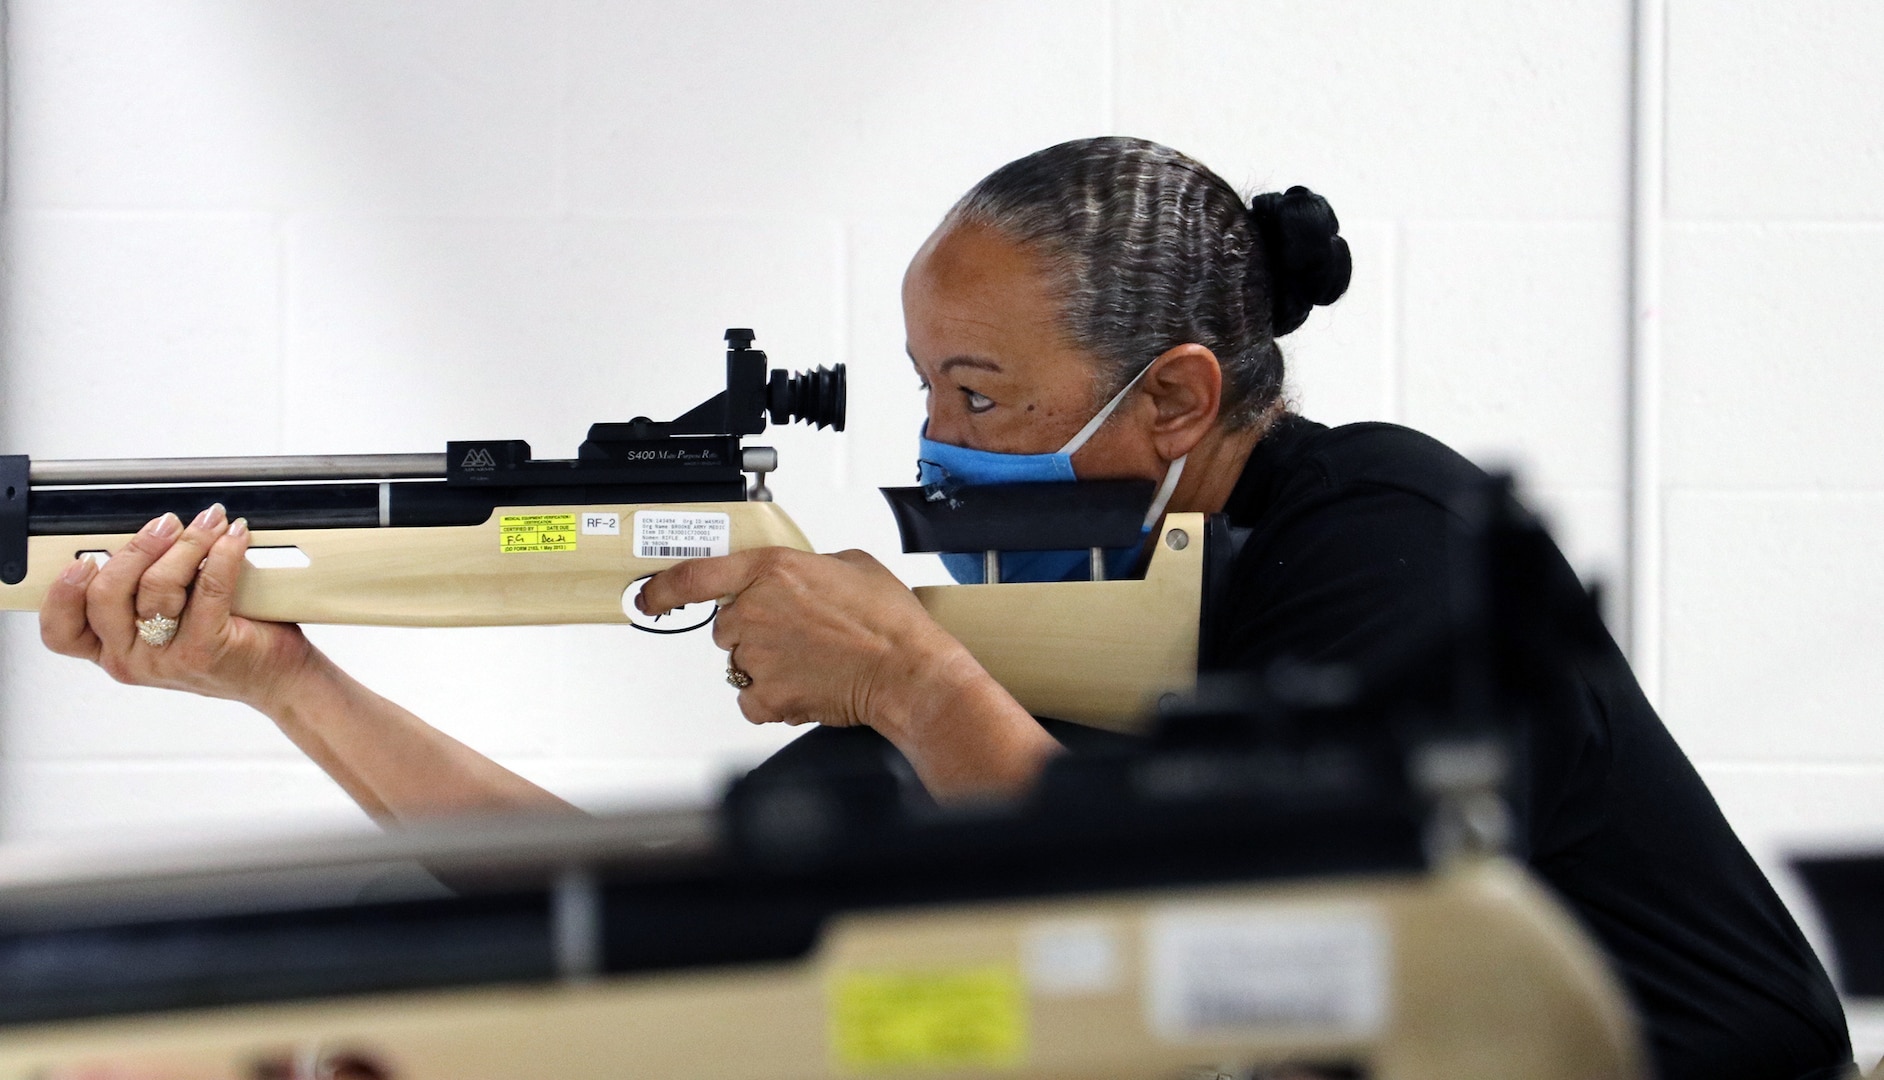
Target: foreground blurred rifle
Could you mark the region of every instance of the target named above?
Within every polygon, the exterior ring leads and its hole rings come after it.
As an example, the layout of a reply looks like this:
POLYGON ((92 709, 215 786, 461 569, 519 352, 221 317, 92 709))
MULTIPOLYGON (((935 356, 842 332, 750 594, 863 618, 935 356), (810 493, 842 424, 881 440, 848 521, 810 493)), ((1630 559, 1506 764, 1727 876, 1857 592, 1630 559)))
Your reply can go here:
POLYGON ((1625 991, 1576 917, 1501 848, 1515 827, 1507 803, 1540 694, 1607 642, 1591 606, 1537 572, 1558 558, 1540 528, 1494 489, 1464 512, 1452 612, 1388 663, 1359 668, 1290 662, 1204 681, 1196 694, 1166 704, 1150 736, 1059 756, 1024 800, 938 808, 878 759, 827 759, 749 773, 718 806, 585 818, 478 819, 357 838, 185 849, 57 850, 0 861, 0 1080, 36 1080, 56 1069, 228 1080, 303 1077, 462 1080, 505 1077, 802 1080, 1373 1077, 1400 1080, 1638 1080, 1650 1075, 1625 991))
MULTIPOLYGON (((772 502, 763 477, 778 466, 775 449, 741 444, 771 423, 798 421, 843 431, 846 408, 845 366, 796 374, 769 369, 749 330, 728 330, 726 390, 671 422, 595 423, 573 459, 536 459, 520 440, 449 442, 443 454, 32 462, 26 456, 0 456, 0 610, 36 610, 57 574, 81 553, 117 551, 143 523, 168 511, 185 520, 216 501, 257 530, 234 609, 250 618, 303 623, 420 626, 461 626, 631 622, 626 600, 635 583, 683 559, 776 545, 811 550, 803 532, 772 502)), ((1133 727, 1162 694, 1190 687, 1196 670, 1206 548, 1202 515, 1169 515, 1143 580, 918 588, 923 603, 1032 713, 1101 726, 1133 727)), ((986 550, 993 565, 1001 550, 1120 547, 1136 544, 1151 485, 1101 483, 980 489, 887 489, 909 550, 986 550)))

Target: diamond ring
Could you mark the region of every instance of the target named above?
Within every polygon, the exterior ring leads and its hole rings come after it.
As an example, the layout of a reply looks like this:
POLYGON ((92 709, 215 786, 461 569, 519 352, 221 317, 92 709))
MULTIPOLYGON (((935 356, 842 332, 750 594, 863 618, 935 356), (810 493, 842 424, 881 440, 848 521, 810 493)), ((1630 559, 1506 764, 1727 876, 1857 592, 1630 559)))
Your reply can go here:
POLYGON ((147 618, 135 620, 139 638, 147 645, 160 648, 171 642, 177 634, 180 624, 179 620, 158 614, 147 618))

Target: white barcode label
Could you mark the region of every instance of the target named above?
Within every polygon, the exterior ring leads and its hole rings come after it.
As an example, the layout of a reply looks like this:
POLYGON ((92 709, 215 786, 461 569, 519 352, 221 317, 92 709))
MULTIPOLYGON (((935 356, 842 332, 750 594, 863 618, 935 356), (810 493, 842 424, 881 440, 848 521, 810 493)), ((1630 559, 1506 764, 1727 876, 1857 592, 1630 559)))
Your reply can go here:
POLYGON ((681 559, 723 556, 730 553, 730 517, 727 513, 688 511, 637 511, 634 515, 634 545, 636 557, 646 559, 681 559))
POLYGON ((1171 909, 1154 917, 1147 926, 1148 984, 1145 1001, 1148 1023, 1161 1037, 1176 1041, 1214 1040, 1252 1035, 1370 1037, 1385 1029, 1389 1009, 1391 939, 1380 915, 1366 907, 1304 908, 1249 905, 1171 909))

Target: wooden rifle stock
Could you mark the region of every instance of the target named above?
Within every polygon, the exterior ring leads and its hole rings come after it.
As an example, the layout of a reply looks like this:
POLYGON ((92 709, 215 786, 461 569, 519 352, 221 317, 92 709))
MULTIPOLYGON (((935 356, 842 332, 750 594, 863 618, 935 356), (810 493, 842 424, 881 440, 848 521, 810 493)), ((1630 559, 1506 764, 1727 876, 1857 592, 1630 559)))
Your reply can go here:
POLYGON ((362 1055, 390 1080, 476 1080, 523 1077, 591 1080, 634 1074, 688 1080, 939 1076, 1048 1080, 1240 1075, 1249 1066, 1312 1062, 1343 1066, 1338 1073, 1418 1080, 1641 1080, 1649 1073, 1625 996, 1594 946, 1556 900, 1515 865, 1489 860, 1425 876, 1388 875, 1036 898, 1003 903, 937 904, 838 915, 802 960, 506 987, 477 987, 62 1021, 12 1028, 0 1035, 0 1080, 33 1080, 54 1067, 221 1080, 266 1075, 256 1063, 301 1053, 312 1061, 362 1055), (1240 926, 1264 935, 1245 947, 1275 975, 1273 986, 1221 959, 1165 943, 1194 926, 1235 937, 1240 926), (1041 945, 1069 937, 1097 941, 1104 967, 1089 984, 1057 989, 1041 945), (1312 951, 1333 933, 1339 946, 1358 928, 1377 941, 1377 953, 1336 949, 1334 962, 1312 951))
POLYGON ((931 615, 972 651, 977 659, 1031 714, 1132 733, 1147 726, 1162 695, 1191 691, 1196 681, 1205 555, 1205 515, 1192 513, 1167 514, 1143 579, 918 587, 915 592, 931 615))
MULTIPOLYGON (((236 613, 250 618, 295 623, 403 626, 481 626, 627 622, 622 595, 632 583, 680 561, 636 557, 632 521, 636 512, 727 514, 732 551, 779 545, 809 551, 810 543, 782 509, 766 501, 691 504, 535 506, 497 509, 482 525, 257 530, 251 549, 294 548, 308 559, 304 567, 246 567, 235 603, 236 613), (619 515, 615 535, 570 534, 568 550, 504 551, 501 522, 505 516, 619 515)), ((1163 694, 1188 690, 1195 681, 1204 554, 1202 514, 1169 514, 1143 580, 919 587, 914 591, 923 604, 1031 713, 1109 729, 1136 730, 1163 694)), ((130 534, 33 536, 27 577, 17 585, 0 585, 0 610, 38 610, 53 580, 81 553, 117 551, 130 534)))

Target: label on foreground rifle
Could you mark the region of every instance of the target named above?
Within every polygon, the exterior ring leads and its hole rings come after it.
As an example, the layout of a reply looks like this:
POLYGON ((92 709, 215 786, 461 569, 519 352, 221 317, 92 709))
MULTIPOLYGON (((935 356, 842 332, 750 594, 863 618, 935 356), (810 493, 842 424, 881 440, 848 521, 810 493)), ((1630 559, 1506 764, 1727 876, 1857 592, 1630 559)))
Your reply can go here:
POLYGON ((865 1070, 898 1067, 958 1068, 1013 1068, 1025 1060, 1027 1048, 1027 999, 1019 971, 1002 964, 910 970, 878 970, 843 973, 830 987, 831 1035, 836 1056, 850 1070, 865 1070))
POLYGON ((1389 1011, 1391 936, 1379 914, 1365 906, 1286 909, 1267 904, 1238 907, 1172 907, 1153 918, 1147 934, 1148 976, 1147 1018, 1155 1032, 1178 1041, 1221 1039, 1253 1034, 1282 1033, 1328 1037, 1372 1038, 1385 1029, 1389 1011))

